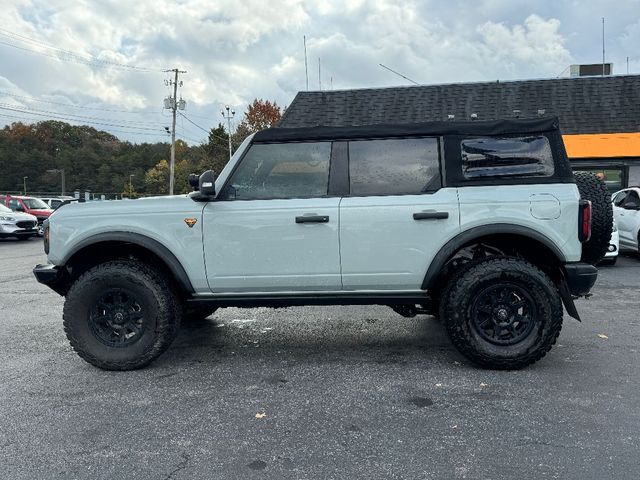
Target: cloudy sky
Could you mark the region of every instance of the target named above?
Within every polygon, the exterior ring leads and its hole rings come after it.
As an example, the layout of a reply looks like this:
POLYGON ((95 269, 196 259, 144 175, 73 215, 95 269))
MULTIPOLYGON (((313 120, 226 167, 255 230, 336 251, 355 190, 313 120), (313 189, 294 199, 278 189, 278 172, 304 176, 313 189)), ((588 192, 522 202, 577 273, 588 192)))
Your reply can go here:
POLYGON ((193 123, 179 116, 177 134, 192 144, 206 137, 205 131, 222 120, 220 109, 227 103, 240 114, 255 97, 269 99, 286 106, 299 90, 306 89, 303 35, 307 38, 309 89, 318 90, 318 57, 322 66, 322 90, 406 85, 410 83, 379 66, 380 62, 422 84, 567 76, 570 63, 596 63, 601 61, 601 18, 605 16, 607 60, 614 62, 614 73, 627 73, 626 56, 630 56, 630 73, 640 73, 640 0, 536 0, 427 0, 423 1, 359 0, 334 1, 262 0, 101 0, 4 0, 0 15, 0 124, 56 118, 75 123, 87 123, 134 142, 167 140, 163 127, 170 125, 170 113, 162 108, 162 100, 169 92, 163 70, 178 67, 186 72, 180 94, 188 103, 184 113, 193 123))

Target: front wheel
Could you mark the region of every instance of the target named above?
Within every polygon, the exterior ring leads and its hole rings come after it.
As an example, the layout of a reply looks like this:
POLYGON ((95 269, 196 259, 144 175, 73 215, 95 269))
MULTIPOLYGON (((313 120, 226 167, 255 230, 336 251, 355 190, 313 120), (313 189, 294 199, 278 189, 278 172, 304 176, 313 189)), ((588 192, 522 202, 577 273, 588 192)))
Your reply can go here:
POLYGON ((519 369, 531 364, 542 358, 551 348, 556 341, 562 326, 563 310, 559 292, 549 277, 535 266, 524 260, 505 257, 490 257, 485 260, 473 263, 457 272, 451 279, 443 294, 440 306, 440 315, 444 320, 448 334, 456 348, 465 356, 480 366, 496 369, 519 369))
POLYGON ((181 312, 180 304, 174 291, 164 276, 146 264, 132 260, 117 260, 95 266, 82 275, 71 287, 66 297, 63 314, 65 332, 73 348, 81 358, 97 367, 107 370, 130 370, 144 367, 166 350, 175 337, 179 327, 181 312))

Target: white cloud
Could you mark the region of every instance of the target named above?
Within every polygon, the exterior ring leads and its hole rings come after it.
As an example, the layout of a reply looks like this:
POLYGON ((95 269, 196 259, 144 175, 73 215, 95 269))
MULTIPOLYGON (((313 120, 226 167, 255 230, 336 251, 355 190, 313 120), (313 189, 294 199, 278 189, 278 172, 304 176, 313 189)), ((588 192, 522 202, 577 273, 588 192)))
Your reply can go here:
MULTIPOLYGON (((471 4, 466 0, 347 0, 343 1, 261 0, 193 0, 173 1, 139 0, 134 2, 83 0, 11 0, 0 11, 1 28, 35 39, 35 43, 9 36, 0 29, 0 40, 53 56, 57 53, 43 44, 108 61, 156 69, 152 74, 113 68, 98 68, 66 62, 0 44, 3 61, 0 89, 43 99, 116 110, 145 110, 147 115, 130 116, 116 112, 92 112, 114 123, 136 120, 162 126, 168 122, 161 114, 162 98, 169 93, 160 69, 178 67, 188 70, 181 93, 188 101, 187 114, 207 129, 221 120, 220 106, 230 104, 240 113, 254 97, 274 100, 285 106, 305 84, 302 36, 307 35, 310 88, 318 88, 318 56, 322 59, 323 88, 328 88, 333 77, 333 88, 357 88, 408 83, 377 65, 383 63, 422 83, 473 81, 555 76, 572 61, 588 59, 592 46, 586 40, 595 35, 602 10, 607 14, 611 32, 608 38, 610 55, 623 58, 638 43, 640 32, 637 22, 638 0, 619 0, 612 9, 609 1, 597 0, 589 13, 568 0, 531 2, 499 0, 480 0, 471 4)), ((187 123, 184 128, 191 138, 202 138, 204 133, 187 123)), ((52 104, 47 110, 76 114, 80 111, 52 104)), ((20 100, 35 109, 47 104, 20 100)), ((141 141, 147 137, 124 135, 141 141)))

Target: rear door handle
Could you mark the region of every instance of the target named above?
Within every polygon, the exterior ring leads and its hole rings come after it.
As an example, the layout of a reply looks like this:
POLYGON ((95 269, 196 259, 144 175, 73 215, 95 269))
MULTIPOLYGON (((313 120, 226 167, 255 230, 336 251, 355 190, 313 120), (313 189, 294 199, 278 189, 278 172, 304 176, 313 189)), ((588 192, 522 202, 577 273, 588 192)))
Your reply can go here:
POLYGON ((296 216, 295 218, 295 222, 298 223, 328 223, 329 221, 329 216, 317 215, 304 215, 302 216, 296 216))
POLYGON ((430 211, 425 211, 413 213, 413 219, 416 220, 439 219, 445 219, 449 218, 449 212, 444 212, 432 210, 428 210, 430 211))

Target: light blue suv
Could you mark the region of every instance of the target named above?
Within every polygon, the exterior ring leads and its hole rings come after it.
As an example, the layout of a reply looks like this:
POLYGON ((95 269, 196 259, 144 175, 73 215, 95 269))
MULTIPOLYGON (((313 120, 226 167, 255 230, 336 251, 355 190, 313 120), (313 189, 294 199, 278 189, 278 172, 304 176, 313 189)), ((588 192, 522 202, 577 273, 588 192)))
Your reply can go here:
POLYGON ((607 246, 596 234, 590 241, 592 205, 599 205, 597 191, 587 188, 582 196, 596 195, 591 202, 582 198, 565 153, 555 117, 530 120, 431 123, 340 128, 268 129, 247 138, 217 179, 210 170, 195 178, 193 193, 181 196, 70 205, 53 213, 44 232, 49 264, 35 267, 36 278, 65 297, 64 328, 73 347, 81 357, 100 368, 122 370, 144 367, 171 344, 182 319, 204 318, 220 307, 368 304, 386 304, 405 317, 423 313, 440 316, 456 348, 477 364, 491 368, 518 369, 538 360, 550 349, 560 332, 564 305, 570 315, 579 318, 572 299, 589 293, 598 272, 591 264, 603 257, 607 246))

